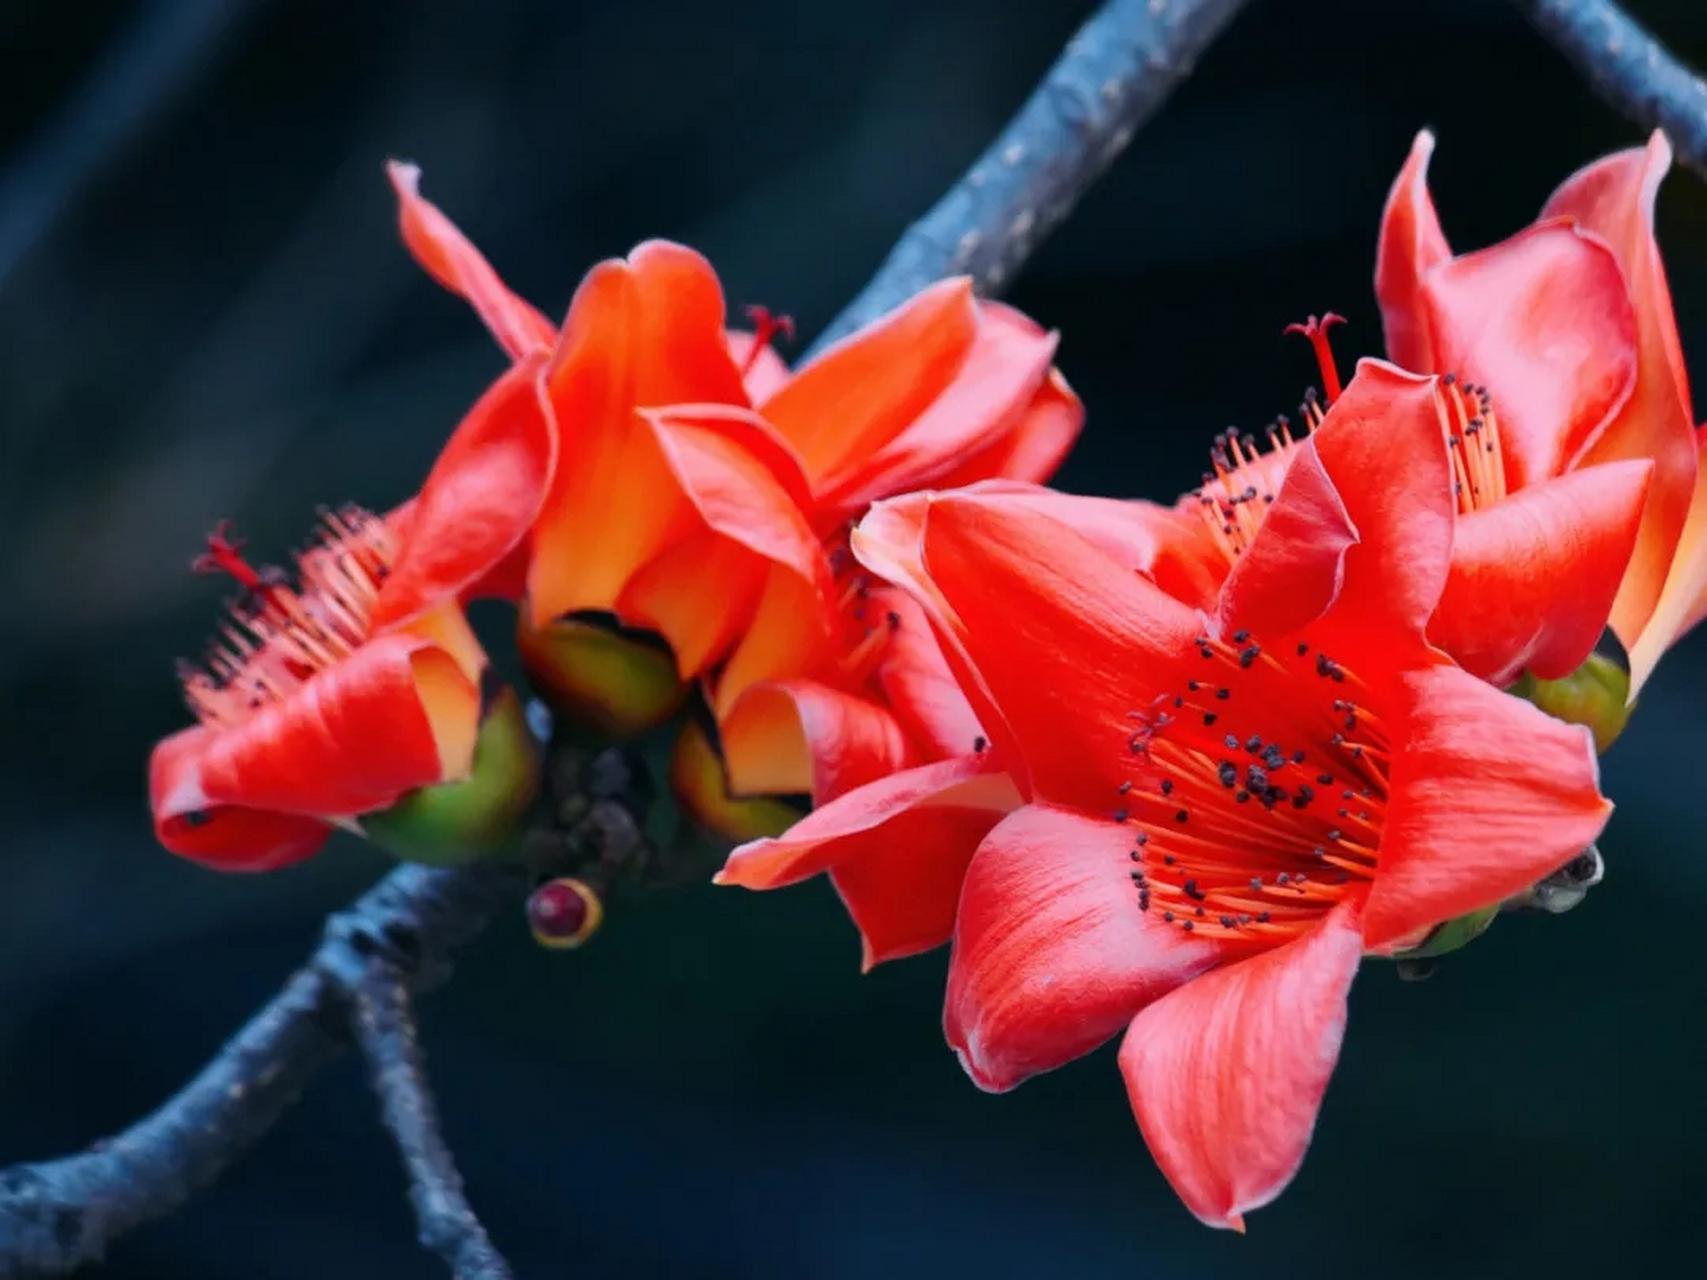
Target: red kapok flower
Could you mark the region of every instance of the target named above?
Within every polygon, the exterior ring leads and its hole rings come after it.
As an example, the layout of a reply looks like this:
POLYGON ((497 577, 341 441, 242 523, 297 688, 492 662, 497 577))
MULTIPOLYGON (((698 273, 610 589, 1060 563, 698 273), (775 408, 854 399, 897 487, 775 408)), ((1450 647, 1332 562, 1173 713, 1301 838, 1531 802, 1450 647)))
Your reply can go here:
MULTIPOLYGON (((796 579, 807 596, 827 591, 818 543, 802 512, 811 502, 798 458, 753 409, 724 331, 725 305, 717 276, 700 254, 669 241, 644 242, 625 259, 600 262, 580 283, 560 331, 506 287, 483 257, 439 210, 418 194, 419 170, 396 162, 388 170, 398 197, 403 238, 422 266, 441 283, 470 302, 512 359, 540 361, 558 436, 559 464, 542 478, 538 514, 527 545, 511 565, 511 589, 525 596, 521 645, 533 675, 547 690, 611 728, 636 729, 668 717, 684 692, 677 679, 656 690, 586 688, 587 678, 608 670, 577 633, 575 623, 589 615, 612 615, 625 626, 657 633, 667 642, 680 681, 721 663, 751 615, 758 595, 773 571, 796 579)), ((647 674, 639 664, 626 668, 630 677, 647 674)))
POLYGON ((1270 509, 1207 611, 1184 605, 1068 526, 1000 493, 921 494, 878 505, 854 533, 854 550, 874 571, 908 590, 933 619, 949 659, 1026 803, 988 832, 967 869, 955 922, 944 1030, 975 1082, 998 1091, 1078 1057, 1125 1028, 1121 1062, 1140 1127, 1165 1174, 1191 1210, 1207 1223, 1233 1227, 1285 1187, 1301 1161, 1343 1034, 1346 994, 1361 955, 1402 951, 1444 921, 1502 901, 1564 864, 1597 837, 1611 808, 1597 791, 1595 754, 1587 730, 1558 722, 1456 667, 1423 637, 1449 572, 1455 510, 1438 383, 1366 361, 1321 428, 1300 446, 1270 509))
POLYGON ((150 793, 158 837, 172 852, 227 870, 266 870, 311 856, 336 825, 364 831, 404 855, 438 862, 486 853, 533 797, 537 773, 518 702, 507 691, 483 697, 487 660, 463 613, 461 598, 483 591, 483 580, 526 533, 554 445, 536 363, 520 365, 492 388, 453 435, 417 499, 382 519, 354 507, 325 515, 316 545, 298 557, 295 575, 250 566, 221 526, 196 568, 231 574, 243 588, 203 667, 185 666, 184 693, 199 723, 160 742, 150 764, 150 793))
MULTIPOLYGON (((741 338, 760 411, 800 453, 812 496, 809 519, 821 533, 834 590, 828 600, 809 598, 796 580, 774 575, 728 665, 707 682, 725 770, 689 729, 681 756, 707 765, 705 772, 678 767, 678 789, 703 817, 751 815, 751 806, 724 804, 724 797, 802 796, 821 806, 849 789, 916 765, 975 755, 984 735, 945 665, 928 625, 905 595, 872 580, 846 549, 846 522, 875 500, 922 485, 953 486, 996 478, 1019 483, 1051 474, 1082 425, 1083 408, 1051 363, 1057 338, 1011 308, 974 299, 967 281, 953 279, 930 288, 789 375, 760 342, 741 338)), ((852 872, 835 877, 865 937, 868 962, 938 944, 946 938, 947 913, 927 929, 911 922, 899 931, 866 914, 852 872)), ((750 837, 761 832, 726 824, 726 833, 750 837)), ((790 814, 770 808, 780 827, 790 814)))
POLYGON ((1616 153, 1576 173, 1555 192, 1535 224, 1489 249, 1454 257, 1441 230, 1425 181, 1435 139, 1425 131, 1419 135, 1388 199, 1378 251, 1376 282, 1390 358, 1415 372, 1455 372, 1482 385, 1460 388, 1466 423, 1476 419, 1486 467, 1460 476, 1460 520, 1451 575, 1431 635, 1470 669, 1504 683, 1526 668, 1541 678, 1561 678, 1585 659, 1607 621, 1631 653, 1633 694, 1689 609, 1677 603, 1690 593, 1680 585, 1667 602, 1666 617, 1650 628, 1689 509, 1697 471, 1694 424, 1666 278, 1652 231, 1653 200, 1672 157, 1664 137, 1656 132, 1647 148, 1616 153))

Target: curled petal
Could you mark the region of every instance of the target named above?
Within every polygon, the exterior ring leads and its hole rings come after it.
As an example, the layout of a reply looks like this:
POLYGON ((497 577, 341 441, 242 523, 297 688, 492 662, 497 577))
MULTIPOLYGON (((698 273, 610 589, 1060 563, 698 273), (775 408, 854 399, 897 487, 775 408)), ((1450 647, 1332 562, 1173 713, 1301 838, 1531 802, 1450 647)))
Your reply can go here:
POLYGON ((176 751, 160 765, 152 782, 156 814, 174 815, 229 806, 319 818, 351 817, 389 806, 413 789, 468 776, 479 726, 479 694, 450 653, 430 642, 404 633, 377 638, 280 700, 260 707, 249 719, 230 727, 208 728, 194 752, 176 751))
MULTIPOLYGON (((1629 648, 1630 695, 1633 699, 1670 645, 1707 616, 1707 467, 1699 467, 1688 514, 1662 594, 1650 619, 1641 629, 1638 640, 1629 648)), ((1697 437, 1707 446, 1707 431, 1697 437)))
MULTIPOLYGON (((1613 610, 1612 626, 1633 657, 1639 644, 1647 654, 1657 646, 1642 644, 1649 617, 1661 608, 1674 621, 1689 610, 1670 588, 1669 569, 1692 508, 1698 454, 1691 397, 1666 274, 1652 227, 1658 188, 1671 164, 1672 151, 1662 132, 1655 131, 1645 148, 1621 151, 1588 166, 1567 180, 1548 202, 1542 216, 1569 216, 1606 242, 1622 268, 1634 308, 1638 364, 1634 394, 1582 460, 1592 462, 1644 457, 1654 459, 1655 471, 1647 511, 1630 569, 1613 610)), ((1647 671, 1632 671, 1632 697, 1638 691, 1647 671)))
POLYGON ((1025 482, 1042 483, 1055 474, 1083 429, 1084 406, 1058 369, 1050 368, 1042 384, 1023 411, 1018 424, 1001 437, 964 460, 955 469, 933 480, 933 486, 942 489, 957 488, 987 477, 999 477, 1025 482))
POLYGON ((237 806, 184 807, 188 794, 178 788, 179 780, 205 750, 211 731, 207 726, 195 726, 172 735, 156 746, 150 761, 150 789, 157 839, 173 853, 222 871, 266 871, 308 858, 320 850, 332 829, 316 818, 266 812, 237 806))
POLYGON ((1377 873, 1368 898, 1363 924, 1366 949, 1382 951, 1441 922, 1496 904, 1548 876, 1596 840, 1613 808, 1598 790, 1598 761, 1588 729, 1563 723, 1455 667, 1442 665, 1404 675, 1408 730, 1395 755, 1377 873))
POLYGON ((1433 328, 1435 371, 1470 376, 1488 386, 1498 419, 1508 482, 1513 489, 1557 474, 1608 429, 1631 395, 1636 375, 1636 323, 1618 262, 1599 239, 1562 220, 1532 226, 1496 246, 1452 260, 1428 273, 1420 295, 1433 328))
POLYGON ((1562 679, 1587 659, 1602 635, 1640 528, 1652 467, 1647 461, 1627 461, 1583 469, 1519 490, 1499 502, 1459 518, 1447 585, 1428 637, 1472 673, 1503 687, 1526 669, 1542 679, 1562 679))
POLYGON ((799 452, 815 493, 852 500, 862 472, 881 451, 889 448, 944 395, 972 354, 979 332, 979 318, 969 279, 959 278, 932 285, 898 308, 841 341, 796 371, 795 376, 763 405, 764 414, 799 452))
POLYGON ((398 555, 376 601, 369 626, 376 631, 406 623, 453 597, 489 592, 501 579, 499 571, 527 534, 540 509, 556 460, 556 428, 542 382, 543 353, 520 360, 481 398, 452 435, 417 496, 398 555))
POLYGON ((470 302, 502 349, 515 360, 532 352, 550 348, 557 336, 556 328, 536 308, 509 290, 483 256, 436 206, 419 195, 420 169, 415 165, 392 160, 386 170, 399 202, 399 227, 404 242, 421 267, 441 285, 470 302))
POLYGON ((860 785, 888 775, 907 763, 908 745, 892 714, 872 700, 809 680, 796 680, 754 685, 743 693, 719 727, 732 792, 737 795, 810 793, 815 804, 822 804, 860 785))
POLYGON ((1294 1176, 1303 1159, 1343 1039, 1349 989, 1358 966, 1362 942, 1353 909, 1342 904, 1309 933, 1288 944, 1216 970, 1157 1000, 1134 1018, 1120 1050, 1120 1065, 1139 1126, 1161 1170, 1189 1209, 1207 1225, 1243 1231, 1243 1214, 1271 1202, 1294 1176))
POLYGON ((971 1078, 983 1089, 1002 1092, 1091 1051, 1124 1028, 1142 1007, 1215 964, 1218 949, 1144 913, 1130 879, 1130 832, 1119 824, 1052 807, 1029 805, 1008 816, 985 837, 967 871, 955 925, 944 1016, 945 1034, 971 1078))
POLYGON ((1439 371, 1426 314, 1419 297, 1419 286, 1428 271, 1453 256, 1441 228, 1427 185, 1427 167, 1436 142, 1432 133, 1426 130, 1418 133, 1410 153, 1391 190, 1383 215, 1377 251, 1375 290, 1382 313, 1387 354, 1399 366, 1418 373, 1439 371))

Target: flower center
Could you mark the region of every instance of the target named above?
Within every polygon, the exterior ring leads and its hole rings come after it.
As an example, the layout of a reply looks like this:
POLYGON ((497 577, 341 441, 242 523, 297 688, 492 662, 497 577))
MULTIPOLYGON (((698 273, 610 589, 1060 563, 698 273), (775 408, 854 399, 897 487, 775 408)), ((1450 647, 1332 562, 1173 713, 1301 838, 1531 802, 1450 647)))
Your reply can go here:
POLYGON ((886 605, 873 589, 883 590, 852 554, 844 534, 830 550, 829 559, 834 574, 839 614, 840 642, 839 669, 852 687, 860 687, 873 677, 892 636, 901 624, 901 616, 886 605))
POLYGON ((271 566, 253 567, 241 556, 243 543, 230 537, 230 522, 222 522, 208 538, 208 548, 192 565, 197 573, 227 573, 243 587, 211 644, 203 665, 180 663, 180 675, 189 707, 201 723, 220 725, 240 723, 265 704, 286 696, 318 672, 344 658, 367 639, 373 606, 397 551, 396 540, 381 520, 361 508, 348 506, 337 512, 322 512, 316 544, 296 558, 296 586, 284 570, 271 566))
POLYGON ((1449 446, 1459 514, 1468 514, 1496 503, 1507 496, 1501 435, 1487 387, 1461 381, 1451 373, 1439 379, 1443 402, 1441 424, 1449 446))
MULTIPOLYGON (((1266 429, 1268 448, 1264 450, 1253 435, 1240 433, 1231 426, 1215 437, 1210 452, 1212 470, 1203 474, 1201 486, 1195 490, 1199 513, 1213 540, 1231 565, 1254 539, 1286 473, 1297 443, 1291 432, 1291 422, 1283 415, 1266 429)), ((1312 428, 1319 415, 1312 419, 1313 402, 1306 401, 1305 418, 1312 428)))
POLYGON ((789 341, 793 340, 795 333, 794 321, 790 315, 773 315, 765 306, 753 305, 746 308, 746 313, 753 326, 753 342, 740 370, 742 376, 746 377, 756 364, 761 354, 779 335, 789 341))
POLYGON ((1133 774, 1121 784, 1115 818, 1133 828, 1130 874, 1142 909, 1183 930, 1261 949, 1294 938, 1374 875, 1388 796, 1389 742, 1380 718, 1356 699, 1368 690, 1355 674, 1302 640, 1273 650, 1236 631, 1227 641, 1199 637, 1203 675, 1131 716, 1137 727, 1126 729, 1133 774))

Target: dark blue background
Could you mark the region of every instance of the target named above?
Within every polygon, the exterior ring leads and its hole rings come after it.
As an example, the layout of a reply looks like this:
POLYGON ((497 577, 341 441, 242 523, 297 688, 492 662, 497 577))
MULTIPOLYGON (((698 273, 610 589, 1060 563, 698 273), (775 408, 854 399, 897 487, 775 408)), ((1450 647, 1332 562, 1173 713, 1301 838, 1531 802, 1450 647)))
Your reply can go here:
MULTIPOLYGON (((399 500, 502 359, 464 308, 425 281, 396 243, 381 160, 402 154, 517 288, 555 314, 588 264, 651 234, 686 239, 718 263, 732 302, 790 311, 810 334, 869 276, 893 238, 977 154, 1089 9, 1052 0, 864 0, 859 4, 490 1, 480 5, 194 0, 145 5, 27 1, 0 10, 0 824, 0 1161, 49 1156, 127 1123, 177 1086, 306 953, 321 917, 385 868, 354 842, 270 878, 224 878, 174 860, 151 842, 142 774, 151 741, 183 723, 170 660, 200 650, 222 590, 184 571, 205 529, 231 515, 264 553, 299 542, 317 503, 399 500)), ((1420 987, 1374 964, 1356 989, 1348 1044, 1303 1174, 1242 1240, 1199 1228, 1151 1166, 1106 1053, 995 1099, 974 1090, 940 1040, 941 954, 858 976, 856 938, 824 884, 763 896, 706 887, 661 896, 620 913, 583 953, 538 953, 518 918, 493 930, 426 1010, 424 1031, 451 1138, 490 1230, 526 1277, 1280 1277, 1597 1276, 1700 1265, 1707 1135, 1701 754, 1707 702, 1701 638, 1671 655, 1605 770, 1619 809, 1605 842, 1610 878, 1570 917, 1508 920, 1420 987)), ((1605 110, 1507 7, 1492 0, 1259 0, 1027 271, 1013 299, 1065 335, 1060 362, 1091 410, 1064 487, 1167 498, 1194 482, 1211 432, 1289 410, 1315 371, 1284 323, 1330 307, 1347 315, 1344 355, 1380 349, 1370 282, 1377 211, 1419 125, 1439 130, 1435 184, 1449 236, 1468 249, 1517 229, 1573 166, 1641 136, 1605 110)), ((432 1277, 440 1265, 415 1248, 400 1176, 355 1061, 344 1061, 217 1189, 122 1242, 101 1274, 114 1277, 432 1277)), ((1699 179, 1677 172, 1662 192, 1660 226, 1688 352, 1707 354, 1707 202, 1699 179)), ((1707 61, 1707 11, 1685 0, 1636 6, 1679 51, 1707 61)))

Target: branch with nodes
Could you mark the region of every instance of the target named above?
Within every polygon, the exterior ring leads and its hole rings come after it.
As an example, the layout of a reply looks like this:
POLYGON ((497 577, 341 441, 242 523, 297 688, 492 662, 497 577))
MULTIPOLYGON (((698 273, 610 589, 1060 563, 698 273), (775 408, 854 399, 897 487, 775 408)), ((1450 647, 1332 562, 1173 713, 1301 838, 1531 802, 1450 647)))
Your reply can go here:
MULTIPOLYGON (((516 865, 479 864, 448 870, 404 865, 328 923, 323 941, 304 968, 176 1095, 134 1126, 73 1156, 0 1170, 0 1280, 64 1273, 100 1257, 117 1236, 184 1203, 271 1128, 313 1076, 353 1039, 367 1058, 385 1122, 404 1159, 421 1239, 462 1280, 505 1280, 511 1273, 472 1211, 440 1127, 418 1044, 411 996, 446 978, 451 953, 477 936, 501 910, 514 908, 541 876, 565 870, 565 853, 611 870, 643 856, 644 797, 615 751, 586 760, 568 748, 554 748, 546 767, 558 784, 555 823, 532 833, 530 858, 516 865)), ((819 347, 900 303, 933 280, 969 271, 987 292, 1001 288, 1188 72, 1193 62, 1240 8, 1244 0, 1110 0, 1083 28, 991 149, 899 243, 881 271, 817 342, 819 347)))
POLYGON ((1707 179, 1707 81, 1673 56, 1659 41, 1611 0, 1513 0, 1514 4, 1616 110, 1642 126, 1664 128, 1681 162, 1702 178, 1707 179))

